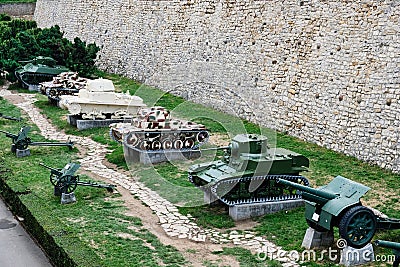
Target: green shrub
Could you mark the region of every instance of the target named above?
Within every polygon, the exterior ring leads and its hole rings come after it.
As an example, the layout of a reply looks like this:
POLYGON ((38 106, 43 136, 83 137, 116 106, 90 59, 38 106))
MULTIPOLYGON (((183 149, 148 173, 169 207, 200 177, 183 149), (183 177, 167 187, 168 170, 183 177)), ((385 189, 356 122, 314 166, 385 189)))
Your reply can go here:
POLYGON ((72 42, 65 38, 58 25, 42 29, 37 27, 36 21, 13 19, 9 16, 4 14, 0 14, 0 69, 4 69, 10 73, 9 80, 15 80, 13 73, 16 68, 24 64, 22 61, 30 60, 37 56, 45 56, 54 58, 58 64, 68 67, 70 70, 79 72, 80 76, 89 77, 95 72, 94 62, 99 48, 94 43, 88 44, 77 37, 72 42))

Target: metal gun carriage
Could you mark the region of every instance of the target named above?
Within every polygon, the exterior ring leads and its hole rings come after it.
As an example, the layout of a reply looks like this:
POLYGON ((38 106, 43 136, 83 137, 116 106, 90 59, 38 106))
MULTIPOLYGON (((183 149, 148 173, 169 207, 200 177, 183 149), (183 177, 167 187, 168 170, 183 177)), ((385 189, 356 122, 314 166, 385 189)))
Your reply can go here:
POLYGON ((278 180, 278 183, 289 186, 299 191, 305 201, 305 217, 308 225, 318 231, 328 231, 333 230, 333 227, 338 227, 340 236, 347 241, 348 245, 355 248, 362 248, 370 242, 377 230, 389 230, 400 229, 400 219, 384 218, 374 214, 372 210, 362 205, 360 199, 370 188, 366 186, 348 179, 341 176, 337 176, 328 184, 317 189, 283 180, 278 180))
POLYGON ((297 199, 302 197, 292 189, 277 183, 277 179, 284 179, 303 184, 308 186, 308 181, 305 177, 298 175, 302 171, 306 171, 309 165, 309 160, 302 155, 282 148, 268 149, 268 138, 262 135, 246 134, 242 134, 234 137, 231 142, 223 159, 207 163, 192 165, 188 170, 189 181, 204 191, 209 191, 217 199, 230 206, 241 204, 272 202, 297 199))
POLYGON ((17 149, 20 150, 24 150, 28 148, 28 146, 66 146, 70 149, 72 149, 74 144, 71 140, 65 143, 55 142, 33 142, 28 136, 28 131, 29 133, 31 127, 27 126, 23 126, 20 130, 18 134, 14 134, 4 131, 0 130, 0 132, 5 133, 6 137, 11 138, 13 143, 11 147, 11 151, 12 153, 16 153, 17 149))
POLYGON ((86 181, 80 181, 79 176, 74 173, 79 169, 80 165, 76 163, 69 163, 65 165, 62 169, 53 168, 42 163, 39 163, 39 165, 46 168, 50 170, 50 181, 54 188, 54 194, 61 197, 62 193, 68 194, 72 193, 76 189, 78 185, 81 186, 86 186, 100 188, 105 188, 108 192, 112 192, 116 186, 111 184, 99 184, 94 182, 86 181))
POLYGON ((400 261, 400 243, 388 241, 381 240, 377 240, 373 243, 375 243, 375 245, 386 248, 392 249, 395 257, 395 259, 393 263, 393 267, 399 267, 400 261))

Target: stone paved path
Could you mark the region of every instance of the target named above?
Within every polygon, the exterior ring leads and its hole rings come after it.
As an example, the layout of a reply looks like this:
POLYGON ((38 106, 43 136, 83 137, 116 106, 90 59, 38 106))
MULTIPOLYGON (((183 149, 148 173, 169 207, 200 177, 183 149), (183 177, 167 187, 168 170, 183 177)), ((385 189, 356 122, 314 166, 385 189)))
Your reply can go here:
POLYGON ((254 252, 264 251, 267 249, 269 258, 270 256, 282 263, 284 267, 300 266, 288 257, 288 252, 284 251, 279 247, 262 237, 256 236, 253 232, 249 231, 222 233, 216 230, 202 229, 198 226, 191 217, 180 214, 178 210, 173 204, 161 197, 155 192, 149 189, 141 183, 123 173, 118 172, 105 166, 103 162, 105 158, 105 154, 109 151, 106 146, 98 143, 89 138, 71 135, 67 135, 59 131, 53 126, 46 119, 33 104, 36 100, 34 94, 18 94, 26 101, 16 105, 27 113, 40 130, 42 135, 50 140, 65 141, 70 140, 86 149, 86 156, 80 160, 81 168, 109 180, 130 191, 132 195, 137 197, 154 211, 158 217, 161 225, 168 236, 180 239, 186 238, 198 242, 207 242, 233 244, 247 248, 254 252))

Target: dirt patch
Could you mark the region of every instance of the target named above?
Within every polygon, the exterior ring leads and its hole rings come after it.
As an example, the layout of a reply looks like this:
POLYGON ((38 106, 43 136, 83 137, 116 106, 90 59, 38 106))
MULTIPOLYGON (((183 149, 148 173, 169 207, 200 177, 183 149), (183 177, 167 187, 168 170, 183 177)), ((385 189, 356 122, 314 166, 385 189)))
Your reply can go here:
POLYGON ((3 97, 10 102, 15 105, 15 104, 19 104, 25 102, 24 98, 21 96, 14 94, 10 94, 12 95, 4 95, 3 97))

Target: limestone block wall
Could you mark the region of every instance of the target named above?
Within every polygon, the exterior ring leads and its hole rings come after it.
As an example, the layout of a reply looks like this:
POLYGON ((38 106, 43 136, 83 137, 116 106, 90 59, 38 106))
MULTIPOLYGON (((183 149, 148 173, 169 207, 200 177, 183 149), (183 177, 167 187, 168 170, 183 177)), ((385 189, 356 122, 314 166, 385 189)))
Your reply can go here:
POLYGON ((105 70, 125 75, 196 102, 202 103, 335 150, 398 172, 400 160, 399 128, 400 122, 400 2, 383 0, 372 1, 328 0, 324 1, 302 0, 275 1, 269 0, 173 0, 169 1, 103 0, 82 1, 66 0, 38 0, 34 18, 42 28, 58 24, 69 39, 78 36, 89 42, 94 42, 102 48, 98 60, 99 67, 105 70))
POLYGON ((4 13, 9 15, 11 16, 20 17, 33 16, 35 9, 35 3, 9 3, 5 4, 0 4, 0 14, 4 13))

